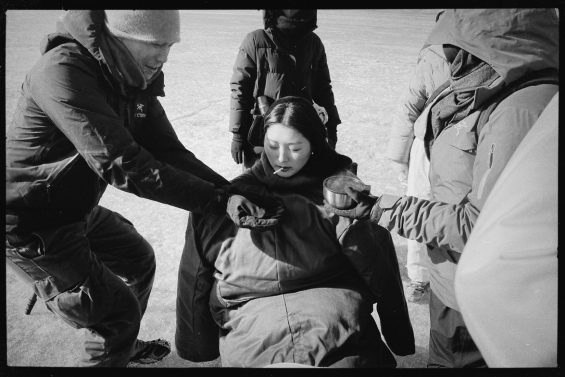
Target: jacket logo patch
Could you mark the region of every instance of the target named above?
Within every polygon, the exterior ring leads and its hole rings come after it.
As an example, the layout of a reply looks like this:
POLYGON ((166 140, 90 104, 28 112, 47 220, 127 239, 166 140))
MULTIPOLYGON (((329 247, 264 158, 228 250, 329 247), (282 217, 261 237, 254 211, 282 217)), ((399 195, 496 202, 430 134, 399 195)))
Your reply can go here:
POLYGON ((136 111, 134 115, 137 118, 144 118, 148 115, 145 112, 145 105, 140 103, 136 104, 136 111))

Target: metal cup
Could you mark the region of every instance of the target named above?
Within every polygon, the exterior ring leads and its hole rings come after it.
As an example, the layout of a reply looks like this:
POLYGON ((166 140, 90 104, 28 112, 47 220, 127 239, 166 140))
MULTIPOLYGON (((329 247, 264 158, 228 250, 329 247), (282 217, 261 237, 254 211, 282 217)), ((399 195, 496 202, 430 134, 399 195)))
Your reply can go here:
POLYGON ((339 175, 335 176, 331 176, 325 179, 323 183, 323 195, 328 204, 337 209, 350 209, 354 207, 355 203, 345 192, 345 188, 349 182, 357 182, 363 184, 362 181, 355 177, 343 175, 339 175))

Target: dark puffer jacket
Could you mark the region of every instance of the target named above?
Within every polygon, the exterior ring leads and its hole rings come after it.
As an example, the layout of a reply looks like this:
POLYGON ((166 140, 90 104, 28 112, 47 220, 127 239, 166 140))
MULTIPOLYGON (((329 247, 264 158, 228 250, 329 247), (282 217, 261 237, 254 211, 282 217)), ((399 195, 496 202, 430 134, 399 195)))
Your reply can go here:
MULTIPOLYGON (((252 187, 257 192, 273 195, 284 203, 286 211, 278 227, 263 231, 238 228, 226 217, 194 215, 189 222, 179 277, 176 344, 178 354, 187 360, 200 361, 215 359, 220 353, 223 367, 263 367, 272 363, 288 362, 325 367, 394 367, 396 363, 392 354, 405 355, 414 353, 414 336, 404 295, 395 249, 389 232, 370 221, 354 221, 325 212, 322 194, 322 177, 302 173, 308 170, 319 174, 321 169, 304 168, 302 172, 290 178, 277 177, 264 154, 251 169, 234 180, 232 184, 252 187), (375 301, 381 325, 382 337, 371 314, 375 301)), ((329 174, 354 174, 338 171, 329 174)))
POLYGON ((107 36, 104 25, 104 11, 68 11, 59 26, 58 32, 48 36, 42 44, 42 56, 25 78, 16 111, 6 135, 6 231, 25 233, 44 227, 51 227, 78 220, 96 205, 108 184, 142 197, 190 210, 200 210, 214 195, 214 186, 228 182, 200 161, 180 142, 156 96, 163 96, 164 78, 162 73, 145 89, 129 86, 122 75, 117 74, 119 67, 114 59, 131 55, 115 50, 119 43, 105 43, 107 36))
POLYGON ((328 116, 327 128, 331 131, 341 123, 335 103, 324 45, 320 39, 313 31, 317 26, 315 13, 298 37, 290 38, 275 27, 275 20, 271 10, 265 10, 264 15, 265 28, 250 32, 244 39, 239 49, 230 83, 231 91, 231 98, 229 131, 246 136, 253 119, 253 114, 260 114, 255 105, 255 99, 259 96, 265 95, 273 100, 290 95, 305 97, 326 109, 328 116))

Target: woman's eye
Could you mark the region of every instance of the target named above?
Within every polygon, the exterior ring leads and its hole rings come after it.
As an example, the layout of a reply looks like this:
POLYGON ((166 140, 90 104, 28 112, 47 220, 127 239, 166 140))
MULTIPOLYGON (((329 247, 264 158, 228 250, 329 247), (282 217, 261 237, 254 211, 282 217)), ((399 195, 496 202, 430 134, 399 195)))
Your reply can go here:
POLYGON ((302 150, 300 149, 290 149, 290 152, 295 153, 299 152, 302 150))

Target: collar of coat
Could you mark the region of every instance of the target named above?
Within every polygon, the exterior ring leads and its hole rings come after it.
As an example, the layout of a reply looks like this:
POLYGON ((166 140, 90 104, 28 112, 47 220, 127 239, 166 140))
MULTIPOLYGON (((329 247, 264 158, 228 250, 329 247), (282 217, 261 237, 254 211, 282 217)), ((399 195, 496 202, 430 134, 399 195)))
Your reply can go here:
POLYGON ((322 192, 322 183, 324 179, 341 171, 345 170, 351 165, 352 161, 349 157, 339 154, 332 150, 328 147, 328 149, 319 154, 314 154, 300 172, 288 178, 281 177, 274 173, 274 171, 264 151, 259 158, 251 168, 251 172, 256 179, 264 185, 267 189, 279 192, 290 192, 302 195, 317 203, 321 203, 323 199, 322 192))
POLYGON ((143 91, 156 96, 164 96, 164 75, 162 71, 151 83, 147 83, 139 66, 125 45, 120 41, 108 33, 105 24, 105 15, 103 10, 70 10, 58 21, 56 33, 50 34, 43 40, 41 47, 42 54, 59 45, 71 41, 75 41, 84 47, 99 62, 104 75, 122 95, 127 96, 143 91))

